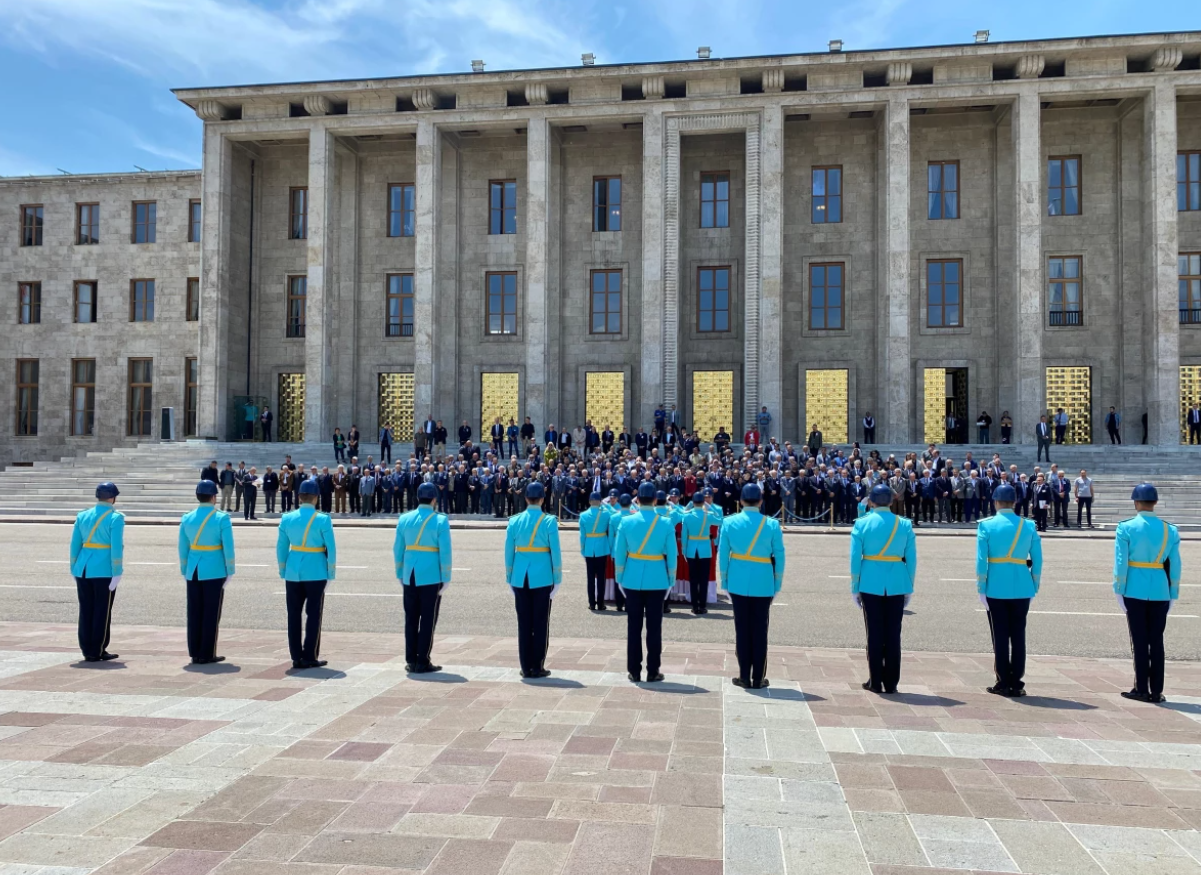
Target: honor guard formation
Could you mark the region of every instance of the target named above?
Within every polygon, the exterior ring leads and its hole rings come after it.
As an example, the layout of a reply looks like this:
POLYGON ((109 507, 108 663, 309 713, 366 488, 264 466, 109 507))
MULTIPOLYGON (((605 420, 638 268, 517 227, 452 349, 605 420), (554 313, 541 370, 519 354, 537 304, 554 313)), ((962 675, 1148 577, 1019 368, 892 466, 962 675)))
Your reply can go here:
MULTIPOLYGON (((741 487, 739 512, 724 513, 704 487, 682 506, 677 489, 668 494, 645 481, 638 486, 636 502, 628 493, 594 491, 579 518, 579 549, 586 566, 584 585, 590 610, 606 610, 608 599, 627 615, 627 671, 630 682, 662 682, 662 619, 676 586, 686 592, 694 614, 707 615, 714 575, 732 603, 739 673, 731 682, 740 688, 765 689, 771 604, 783 585, 785 553, 781 522, 762 510, 764 491, 753 481, 741 487)), ((901 677, 903 619, 914 595, 918 566, 914 521, 895 512, 895 492, 880 482, 869 493, 850 534, 850 592, 864 620, 868 674, 863 689, 885 695, 896 694, 901 677)), ((1134 665, 1135 685, 1121 696, 1149 703, 1163 703, 1166 620, 1179 594, 1181 567, 1179 530, 1154 514, 1159 494, 1151 483, 1141 483, 1132 493, 1136 515, 1116 526, 1112 588, 1127 621, 1134 665)), ((987 615, 994 653, 995 681, 987 692, 1002 696, 1025 696, 1026 622, 1032 599, 1038 595, 1043 566, 1040 525, 1015 513, 1017 489, 1004 482, 992 492, 997 513, 977 523, 976 590, 987 615)), ((504 550, 505 583, 513 590, 521 677, 546 678, 551 609, 564 581, 558 518, 543 510, 546 488, 535 480, 524 487, 525 509, 508 519, 504 550)), ((285 582, 289 650, 294 670, 319 668, 325 588, 336 579, 336 539, 329 514, 317 509, 323 495, 315 477, 300 482, 297 507, 280 518, 276 547, 279 575, 285 582)), ((420 675, 442 670, 431 659, 441 602, 451 583, 453 550, 448 516, 435 510, 438 486, 423 482, 416 490, 417 507, 398 518, 393 549, 396 576, 403 590, 406 671, 420 675)), ((192 664, 223 662, 217 650, 225 586, 235 574, 235 547, 230 515, 217 507, 218 481, 206 477, 195 488, 198 507, 182 517, 179 528, 179 560, 187 591, 187 642, 192 664)), ((118 659, 109 649, 112 611, 124 564, 124 516, 114 508, 120 492, 113 482, 98 485, 95 505, 77 514, 69 553, 79 601, 79 647, 87 663, 118 659)))

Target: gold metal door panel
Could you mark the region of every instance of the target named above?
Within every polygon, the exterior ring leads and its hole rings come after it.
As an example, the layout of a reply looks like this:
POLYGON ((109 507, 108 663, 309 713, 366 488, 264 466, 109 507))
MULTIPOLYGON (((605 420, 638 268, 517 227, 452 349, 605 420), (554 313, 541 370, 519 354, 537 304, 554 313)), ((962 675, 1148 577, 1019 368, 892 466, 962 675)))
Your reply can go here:
POLYGON ((277 438, 283 442, 303 442, 305 438, 305 395, 306 375, 302 373, 280 373, 278 377, 278 401, 277 405, 278 415, 277 438))
POLYGON ((515 372, 481 373, 481 415, 479 435, 483 436, 491 434, 491 426, 498 416, 507 430, 510 418, 519 424, 519 374, 515 372))
POLYGON ((924 373, 924 438, 926 443, 944 443, 946 439, 946 396, 947 376, 945 368, 925 368, 924 373))
POLYGON ((1060 407, 1068 414, 1069 420, 1065 442, 1071 444, 1091 444, 1091 438, 1091 368, 1086 366, 1046 367, 1046 405, 1052 417, 1060 407))
POLYGON ((848 371, 844 369, 814 369, 805 371, 806 410, 807 426, 804 431, 807 435, 816 425, 822 432, 824 440, 828 443, 847 443, 848 395, 848 371))
POLYGON ((1180 406, 1179 415, 1181 443, 1188 443, 1187 413, 1190 406, 1194 404, 1201 405, 1201 366, 1180 366, 1180 406))
POLYGON ((586 420, 590 421, 598 432, 609 426, 615 433, 620 433, 625 422, 625 374, 621 371, 614 372, 587 372, 585 376, 586 382, 586 420))
POLYGON ((692 409, 693 430, 702 441, 711 441, 718 430, 724 428, 736 439, 733 433, 734 404, 733 393, 734 371, 694 371, 692 377, 693 386, 692 409))
POLYGON ((402 373, 379 373, 378 378, 378 422, 381 426, 390 425, 393 431, 394 441, 409 442, 414 435, 414 395, 415 381, 413 373, 402 373))

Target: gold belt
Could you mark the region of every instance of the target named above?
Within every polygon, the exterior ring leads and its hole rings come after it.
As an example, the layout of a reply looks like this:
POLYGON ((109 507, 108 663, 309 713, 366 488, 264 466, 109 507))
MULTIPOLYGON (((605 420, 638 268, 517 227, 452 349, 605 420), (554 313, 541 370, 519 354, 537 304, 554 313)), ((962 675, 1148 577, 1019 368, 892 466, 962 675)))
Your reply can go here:
POLYGON ((81 546, 85 549, 111 549, 111 546, 107 544, 102 544, 86 543, 81 546))
POLYGON ((214 546, 206 546, 194 545, 189 548, 193 551, 211 552, 223 550, 220 545, 214 546))
POLYGON ((291 552, 316 553, 325 553, 327 552, 326 548, 311 548, 300 546, 292 546, 289 548, 291 552))
POLYGON ((865 556, 862 558, 866 561, 893 562, 902 562, 902 557, 897 556, 875 555, 870 556, 865 556))
POLYGON ((702 535, 700 536, 688 536, 688 540, 702 540, 707 541, 712 539, 707 535, 702 535))
POLYGON ((1158 569, 1162 570, 1164 566, 1162 562, 1157 563, 1145 562, 1128 561, 1128 566, 1134 568, 1158 569))
POLYGON ((529 553, 548 553, 550 552, 549 548, 529 547, 521 547, 519 546, 514 548, 516 552, 529 553))
POLYGON ((730 553, 731 558, 746 561, 764 564, 771 564, 771 559, 766 557, 760 557, 747 554, 730 553))
POLYGON ((1026 559, 1011 557, 995 557, 987 559, 989 564, 1011 564, 1026 565, 1026 559))
POLYGON ((665 554, 653 554, 629 553, 626 558, 650 561, 661 561, 665 558, 665 554))
POLYGON ((607 538, 609 534, 605 533, 587 533, 586 536, 588 538, 607 538))
POLYGON ((406 551, 425 552, 431 552, 435 553, 439 552, 439 548, 431 546, 419 546, 415 545, 406 547, 406 551))

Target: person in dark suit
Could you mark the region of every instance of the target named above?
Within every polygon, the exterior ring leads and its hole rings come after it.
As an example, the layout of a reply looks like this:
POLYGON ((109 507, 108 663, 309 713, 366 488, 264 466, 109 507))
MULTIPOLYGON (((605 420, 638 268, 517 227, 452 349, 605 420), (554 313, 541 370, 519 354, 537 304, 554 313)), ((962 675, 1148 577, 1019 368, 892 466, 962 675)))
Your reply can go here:
POLYGON ((1042 461, 1044 454, 1048 463, 1052 462, 1049 457, 1052 434, 1050 425, 1047 421, 1047 417, 1044 414, 1035 428, 1035 433, 1037 445, 1037 461, 1042 461))
MULTIPOLYGON (((1186 415, 1186 422, 1188 427, 1189 445, 1201 443, 1201 410, 1195 402, 1190 407, 1186 415)), ((1142 443, 1146 445, 1147 417, 1145 413, 1143 417, 1144 437, 1142 443)))
POLYGON ((320 508, 322 513, 328 514, 332 511, 332 506, 334 489, 333 478, 327 467, 323 467, 321 473, 317 477, 317 481, 320 492, 320 508))
POLYGON ((271 466, 267 466, 263 478, 263 491, 266 505, 265 510, 266 513, 275 513, 276 498, 280 484, 279 475, 272 470, 271 466))
POLYGON ((1071 496, 1071 482, 1065 476, 1063 471, 1059 471, 1057 476, 1050 485, 1053 493, 1054 507, 1054 526, 1059 527, 1070 528, 1068 516, 1068 508, 1071 496))
POLYGON ((264 442, 272 442, 272 434, 273 414, 268 406, 264 406, 259 418, 264 442))
POLYGON ((634 436, 634 443, 637 454, 641 459, 645 460, 647 456, 650 441, 650 437, 641 426, 634 436))
POLYGON ((1046 483, 1043 474, 1039 473, 1031 491, 1031 497, 1036 525, 1039 532, 1047 532, 1048 515, 1054 499, 1053 492, 1050 485, 1046 483))
POLYGON ((257 519, 255 514, 259 481, 256 467, 252 467, 242 476, 243 490, 244 519, 249 520, 257 519))

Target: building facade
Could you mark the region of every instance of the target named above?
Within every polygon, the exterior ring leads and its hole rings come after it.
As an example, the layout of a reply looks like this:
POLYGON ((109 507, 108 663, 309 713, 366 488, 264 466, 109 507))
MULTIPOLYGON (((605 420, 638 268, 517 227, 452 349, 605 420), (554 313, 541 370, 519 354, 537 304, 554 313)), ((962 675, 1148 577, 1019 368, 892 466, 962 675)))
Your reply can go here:
POLYGON ((1135 36, 177 91, 204 121, 204 172, 0 180, 0 240, 10 291, 0 352, 19 379, 0 402, 11 428, 5 455, 14 461, 139 439, 146 372, 133 362, 153 358, 152 408, 176 407, 176 436, 241 436, 247 411, 272 406, 280 438, 320 440, 355 423, 368 436, 387 421, 405 438, 429 414, 453 430, 466 419, 478 438, 496 416, 545 425, 650 426, 655 407, 676 405, 685 427, 740 433, 766 405, 776 434, 797 439, 817 425, 829 440, 860 439, 863 415, 873 413, 881 443, 945 440, 947 414, 970 426, 981 411, 1014 418, 1014 441, 1031 442, 1040 413, 1065 407, 1073 441, 1104 442, 1108 407, 1123 413, 1126 436, 1138 441, 1144 412, 1151 444, 1179 443, 1184 406, 1201 396, 1201 32, 1135 36), (75 359, 96 361, 96 434, 77 435, 75 359), (76 317, 79 283, 98 277, 98 325, 76 317), (100 244, 79 244, 81 207, 100 202, 100 244), (41 282, 42 324, 23 324, 23 287, 41 282), (154 279, 154 322, 137 320, 138 279, 154 279), (41 205, 40 245, 29 245, 27 205, 41 205), (157 238, 144 239, 147 200, 157 203, 157 238), (28 435, 31 386, 36 382, 37 435, 28 435))

